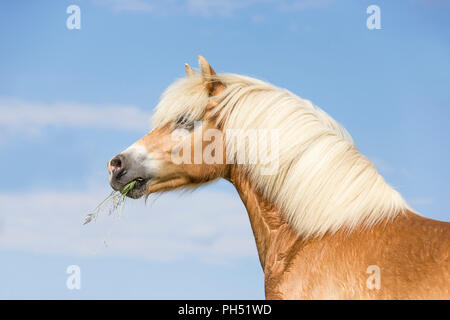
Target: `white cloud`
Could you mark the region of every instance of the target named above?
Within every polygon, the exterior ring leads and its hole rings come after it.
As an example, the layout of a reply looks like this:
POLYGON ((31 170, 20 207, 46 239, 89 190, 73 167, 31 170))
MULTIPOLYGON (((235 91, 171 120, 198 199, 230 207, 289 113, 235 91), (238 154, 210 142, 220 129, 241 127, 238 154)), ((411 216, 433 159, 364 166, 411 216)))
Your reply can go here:
POLYGON ((183 195, 172 193, 162 195, 155 201, 149 199, 146 206, 143 200, 127 200, 120 221, 115 214, 108 216, 105 211, 96 222, 82 225, 85 215, 97 205, 110 191, 106 188, 92 188, 81 192, 45 191, 0 194, 0 250, 16 250, 30 252, 82 256, 97 256, 135 257, 153 260, 173 260, 188 256, 195 257, 211 263, 228 263, 238 258, 256 255, 256 250, 247 214, 243 205, 235 193, 202 189, 183 195), (102 242, 106 239, 107 247, 102 242))
POLYGON ((4 136, 18 133, 30 135, 39 135, 46 127, 85 128, 89 127, 93 128, 110 129, 122 131, 144 131, 150 128, 149 120, 150 113, 145 112, 135 106, 117 105, 98 105, 63 102, 48 104, 29 102, 17 99, 0 97, 0 136, 4 136))
POLYGON ((274 9, 283 12, 299 11, 327 6, 335 0, 170 0, 166 1, 148 0, 95 0, 95 2, 105 5, 116 11, 145 12, 149 13, 166 15, 175 14, 183 14, 188 13, 194 15, 205 16, 218 15, 220 16, 229 15, 243 9, 250 8, 258 8, 262 6, 269 6, 274 9))
POLYGON ((330 5, 335 1, 333 0, 294 0, 290 1, 281 1, 277 3, 279 3, 279 7, 278 8, 282 11, 290 12, 293 11, 302 11, 310 9, 316 9, 326 7, 330 5))
MULTIPOLYGON (((125 11, 146 12, 151 12, 155 10, 157 6, 157 1, 141 0, 95 0, 95 2, 106 5, 110 7, 115 11, 125 11)), ((167 1, 170 2, 172 1, 167 1)))

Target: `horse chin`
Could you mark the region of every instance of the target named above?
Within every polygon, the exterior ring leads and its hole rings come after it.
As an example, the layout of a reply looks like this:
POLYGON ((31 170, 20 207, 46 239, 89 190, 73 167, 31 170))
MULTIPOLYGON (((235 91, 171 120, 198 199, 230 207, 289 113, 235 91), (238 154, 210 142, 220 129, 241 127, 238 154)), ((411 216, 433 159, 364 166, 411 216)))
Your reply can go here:
POLYGON ((126 196, 129 198, 134 199, 138 199, 142 197, 145 193, 140 190, 133 190, 129 192, 126 196))
POLYGON ((148 180, 140 182, 137 182, 137 183, 134 188, 127 193, 126 196, 133 199, 138 199, 146 195, 146 190, 148 185, 150 181, 150 179, 148 179, 148 180))

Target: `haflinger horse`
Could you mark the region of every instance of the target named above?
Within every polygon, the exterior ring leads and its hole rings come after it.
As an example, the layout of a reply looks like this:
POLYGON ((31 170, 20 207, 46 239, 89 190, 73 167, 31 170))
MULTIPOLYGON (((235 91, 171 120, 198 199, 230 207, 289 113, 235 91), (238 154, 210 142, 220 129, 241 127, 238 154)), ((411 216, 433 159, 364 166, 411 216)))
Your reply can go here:
POLYGON ((399 193, 386 183, 370 161, 358 151, 347 131, 327 114, 307 100, 302 99, 288 91, 246 76, 231 74, 217 74, 205 59, 199 55, 200 72, 196 72, 186 63, 186 76, 172 84, 163 94, 152 119, 154 127, 152 131, 108 162, 111 187, 119 191, 131 181, 136 181, 135 187, 126 195, 134 199, 176 189, 195 187, 219 178, 225 179, 233 184, 247 209, 265 279, 265 294, 267 299, 450 299, 450 223, 436 221, 420 216, 410 208, 399 193), (275 143, 259 146, 260 139, 249 139, 260 132, 276 133, 275 143), (268 151, 257 161, 245 161, 262 149, 268 151), (267 168, 274 162, 274 168, 267 168))

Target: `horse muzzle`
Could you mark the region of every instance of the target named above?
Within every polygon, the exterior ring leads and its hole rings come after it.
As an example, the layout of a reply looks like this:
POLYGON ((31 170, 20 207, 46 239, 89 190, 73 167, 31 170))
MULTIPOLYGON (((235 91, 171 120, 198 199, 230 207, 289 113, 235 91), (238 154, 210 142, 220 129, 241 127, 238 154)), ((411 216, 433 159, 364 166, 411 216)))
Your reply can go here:
POLYGON ((117 191, 121 191, 127 184, 133 181, 136 181, 135 187, 126 195, 132 198, 138 198, 144 194, 146 185, 150 180, 152 178, 147 176, 142 165, 138 163, 131 157, 127 156, 123 154, 119 154, 110 160, 107 165, 110 176, 110 184, 113 189, 117 191))

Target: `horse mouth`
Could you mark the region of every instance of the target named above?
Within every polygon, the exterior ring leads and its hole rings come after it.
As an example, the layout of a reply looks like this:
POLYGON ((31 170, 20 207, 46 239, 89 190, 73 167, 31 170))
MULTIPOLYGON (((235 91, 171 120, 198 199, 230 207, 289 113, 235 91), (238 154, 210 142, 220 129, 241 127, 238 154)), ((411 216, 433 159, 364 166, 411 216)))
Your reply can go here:
POLYGON ((133 180, 136 182, 134 186, 126 195, 128 197, 133 199, 137 199, 140 198, 146 194, 146 192, 147 186, 151 179, 152 178, 143 179, 145 178, 138 178, 133 180))

